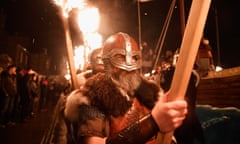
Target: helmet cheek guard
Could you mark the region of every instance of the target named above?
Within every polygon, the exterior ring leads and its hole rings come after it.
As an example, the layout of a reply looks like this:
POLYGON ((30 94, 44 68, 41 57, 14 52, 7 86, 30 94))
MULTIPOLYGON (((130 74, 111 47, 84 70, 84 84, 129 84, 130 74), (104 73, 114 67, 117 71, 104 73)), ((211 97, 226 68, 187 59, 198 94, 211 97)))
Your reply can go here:
POLYGON ((105 42, 103 48, 103 59, 106 65, 108 63, 105 61, 109 61, 112 65, 116 67, 127 71, 131 71, 136 70, 141 68, 141 52, 135 40, 127 34, 123 33, 120 32, 109 37, 105 42))

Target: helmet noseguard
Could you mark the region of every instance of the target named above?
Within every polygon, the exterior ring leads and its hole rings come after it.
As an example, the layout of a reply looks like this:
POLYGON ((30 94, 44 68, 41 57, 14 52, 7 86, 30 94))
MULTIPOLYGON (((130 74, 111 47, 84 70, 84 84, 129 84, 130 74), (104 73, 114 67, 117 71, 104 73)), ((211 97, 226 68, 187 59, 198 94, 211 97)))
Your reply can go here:
POLYGON ((103 58, 104 64, 108 64, 106 63, 109 62, 114 66, 121 69, 128 71, 131 71, 142 68, 141 67, 141 52, 136 42, 132 37, 125 33, 120 32, 118 33, 113 35, 108 38, 105 42, 103 48, 103 58))

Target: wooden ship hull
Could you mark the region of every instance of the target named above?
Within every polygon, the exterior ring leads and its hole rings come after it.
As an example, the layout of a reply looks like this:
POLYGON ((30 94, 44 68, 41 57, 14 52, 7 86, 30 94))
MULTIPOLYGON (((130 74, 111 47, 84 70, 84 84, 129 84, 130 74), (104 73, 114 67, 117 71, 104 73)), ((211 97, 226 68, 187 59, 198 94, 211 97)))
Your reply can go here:
POLYGON ((201 78, 198 88, 197 93, 197 98, 196 103, 201 105, 205 105, 205 104, 214 106, 219 107, 235 107, 240 108, 240 67, 234 67, 236 68, 225 69, 219 72, 209 72, 208 76, 206 77, 201 78))

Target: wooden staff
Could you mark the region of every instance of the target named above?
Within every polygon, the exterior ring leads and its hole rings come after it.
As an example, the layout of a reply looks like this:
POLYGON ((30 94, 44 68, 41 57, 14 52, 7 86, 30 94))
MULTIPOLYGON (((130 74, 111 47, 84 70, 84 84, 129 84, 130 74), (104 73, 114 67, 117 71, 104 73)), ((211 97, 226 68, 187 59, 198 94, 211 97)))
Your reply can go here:
MULTIPOLYGON (((181 45, 180 50, 179 58, 178 59, 173 77, 173 78, 169 92, 168 101, 170 101, 184 99, 189 80, 191 75, 196 56, 202 36, 211 1, 212 0, 193 0, 189 14, 189 16, 181 45)), ((170 133, 163 134, 159 134, 157 140, 156 144, 170 144, 172 139, 173 133, 174 132, 168 132, 170 133)))
POLYGON ((70 69, 71 79, 73 87, 73 89, 77 89, 78 87, 77 77, 73 58, 74 57, 73 54, 72 42, 71 40, 69 28, 68 21, 68 19, 64 17, 62 17, 62 19, 64 27, 65 33, 66 45, 68 56, 69 65, 70 69))

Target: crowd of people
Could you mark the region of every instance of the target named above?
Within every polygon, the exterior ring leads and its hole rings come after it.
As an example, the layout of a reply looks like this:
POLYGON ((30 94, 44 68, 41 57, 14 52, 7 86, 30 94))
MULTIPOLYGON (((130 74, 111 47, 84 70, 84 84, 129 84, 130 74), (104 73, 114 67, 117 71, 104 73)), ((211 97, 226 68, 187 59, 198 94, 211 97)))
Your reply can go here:
POLYGON ((35 72, 31 69, 26 69, 20 68, 12 64, 7 67, 6 70, 2 71, 0 77, 0 128, 15 126, 19 122, 28 122, 31 118, 35 117, 38 112, 42 112, 46 111, 48 107, 49 95, 50 90, 49 89, 49 82, 47 77, 41 77, 35 72))

